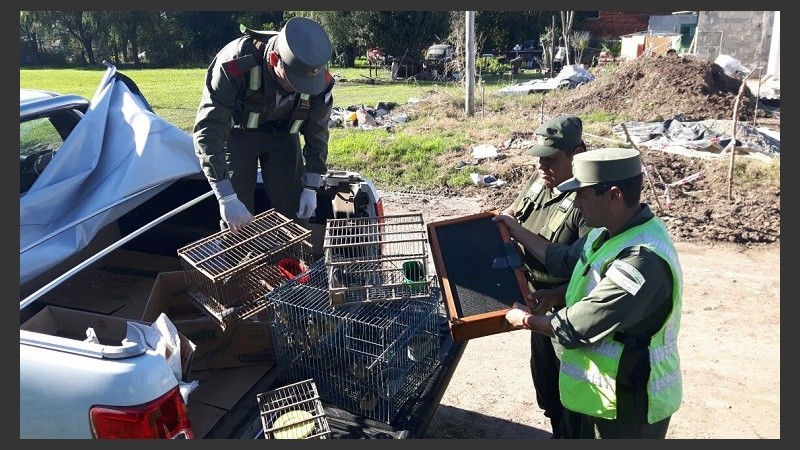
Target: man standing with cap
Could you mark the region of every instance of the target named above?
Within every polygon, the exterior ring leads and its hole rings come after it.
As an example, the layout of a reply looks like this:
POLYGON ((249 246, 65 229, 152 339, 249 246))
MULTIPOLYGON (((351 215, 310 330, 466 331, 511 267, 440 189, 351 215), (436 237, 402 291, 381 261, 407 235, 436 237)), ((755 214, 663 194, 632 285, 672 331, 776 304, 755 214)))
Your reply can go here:
POLYGON ((242 27, 243 36, 230 42, 218 52, 208 68, 193 132, 194 146, 204 172, 218 201, 224 225, 236 232, 253 219, 258 168, 260 164, 266 194, 272 208, 304 225, 316 210, 316 195, 326 173, 329 132, 328 125, 333 104, 332 91, 334 82, 326 67, 332 53, 329 37, 318 23, 307 18, 295 17, 289 20, 279 32, 255 31, 242 27), (300 133, 304 136, 304 145, 301 152, 300 133))
MULTIPOLYGON (((562 115, 544 122, 534 131, 538 142, 526 154, 538 157, 538 167, 512 205, 500 213, 514 217, 523 228, 551 242, 569 245, 588 232, 581 213, 574 206, 575 193, 557 190, 556 186, 572 177, 572 157, 587 150, 582 138, 582 120, 576 116, 562 115)), ((559 360, 550 337, 536 333, 530 333, 530 367, 538 405, 550 420, 552 429, 552 438, 560 438, 560 419, 564 409, 560 400, 558 382, 559 360)), ((550 274, 542 263, 521 246, 529 287, 542 298, 551 290, 566 285, 569 276, 557 277, 550 274)), ((547 314, 560 305, 545 302, 533 312, 537 314, 547 314)), ((561 298, 551 294, 548 298, 561 298)))
POLYGON ((682 273, 676 249, 663 222, 653 214, 648 205, 640 202, 643 179, 641 156, 636 149, 604 148, 577 155, 573 161, 574 177, 558 186, 560 191, 576 191, 575 204, 593 230, 570 246, 550 242, 525 230, 508 216, 495 216, 509 226, 510 233, 555 275, 571 276, 564 297, 565 307, 550 316, 532 315, 529 308, 536 306, 536 292, 507 312, 505 317, 512 325, 553 337, 563 348, 559 373, 561 399, 565 409, 561 425, 562 438, 665 438, 671 417, 681 407, 682 381, 677 343, 680 323, 682 296, 682 273))

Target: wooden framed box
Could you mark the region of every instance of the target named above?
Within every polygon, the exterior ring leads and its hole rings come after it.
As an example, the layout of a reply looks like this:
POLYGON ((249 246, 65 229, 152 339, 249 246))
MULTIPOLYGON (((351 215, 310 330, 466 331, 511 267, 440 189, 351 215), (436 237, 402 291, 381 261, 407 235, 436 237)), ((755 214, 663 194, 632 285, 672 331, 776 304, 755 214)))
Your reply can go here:
POLYGON ((497 212, 485 212, 431 223, 427 225, 429 241, 436 272, 440 280, 444 301, 449 317, 451 335, 456 342, 509 331, 514 329, 505 319, 505 313, 517 302, 523 303, 529 291, 516 243, 512 241, 506 225, 492 220, 497 212))

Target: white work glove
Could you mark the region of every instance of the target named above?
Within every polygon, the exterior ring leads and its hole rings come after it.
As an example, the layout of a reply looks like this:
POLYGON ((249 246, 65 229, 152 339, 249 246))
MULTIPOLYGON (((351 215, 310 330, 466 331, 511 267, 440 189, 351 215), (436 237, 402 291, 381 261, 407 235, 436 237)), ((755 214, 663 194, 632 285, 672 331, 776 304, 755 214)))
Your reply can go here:
POLYGON ((315 212, 317 205, 317 194, 316 190, 308 188, 304 188, 301 194, 299 202, 299 208, 297 214, 297 218, 302 219, 307 219, 313 216, 315 212))
POLYGON ((512 309, 506 312, 505 319, 512 325, 517 328, 525 327, 524 322, 527 316, 531 315, 527 307, 515 302, 512 309))
POLYGON ((231 231, 235 233, 242 229, 243 227, 254 220, 254 217, 234 193, 224 196, 219 199, 220 213, 221 217, 227 224, 231 231))

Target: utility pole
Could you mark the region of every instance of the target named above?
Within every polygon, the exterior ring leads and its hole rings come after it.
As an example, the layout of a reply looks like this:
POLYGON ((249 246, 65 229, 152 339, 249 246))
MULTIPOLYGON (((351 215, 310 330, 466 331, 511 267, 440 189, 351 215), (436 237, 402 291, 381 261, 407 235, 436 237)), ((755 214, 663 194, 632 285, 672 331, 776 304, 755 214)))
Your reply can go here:
POLYGON ((466 97, 465 100, 465 109, 468 117, 474 116, 475 65, 475 40, 474 21, 475 11, 466 11, 466 23, 465 44, 466 64, 464 76, 466 97))
POLYGON ((553 14, 552 19, 552 35, 550 57, 550 77, 554 77, 554 68, 555 48, 556 34, 555 21, 555 17, 553 14))

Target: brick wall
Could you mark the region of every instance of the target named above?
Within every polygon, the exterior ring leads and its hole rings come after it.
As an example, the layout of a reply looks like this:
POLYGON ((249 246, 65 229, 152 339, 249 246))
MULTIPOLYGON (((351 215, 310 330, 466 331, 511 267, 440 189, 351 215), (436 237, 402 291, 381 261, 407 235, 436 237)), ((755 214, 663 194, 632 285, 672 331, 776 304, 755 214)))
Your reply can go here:
POLYGON ((650 15, 669 14, 669 11, 599 11, 599 17, 595 19, 588 19, 585 23, 585 28, 590 32, 591 36, 603 39, 616 39, 624 35, 647 30, 650 15))

